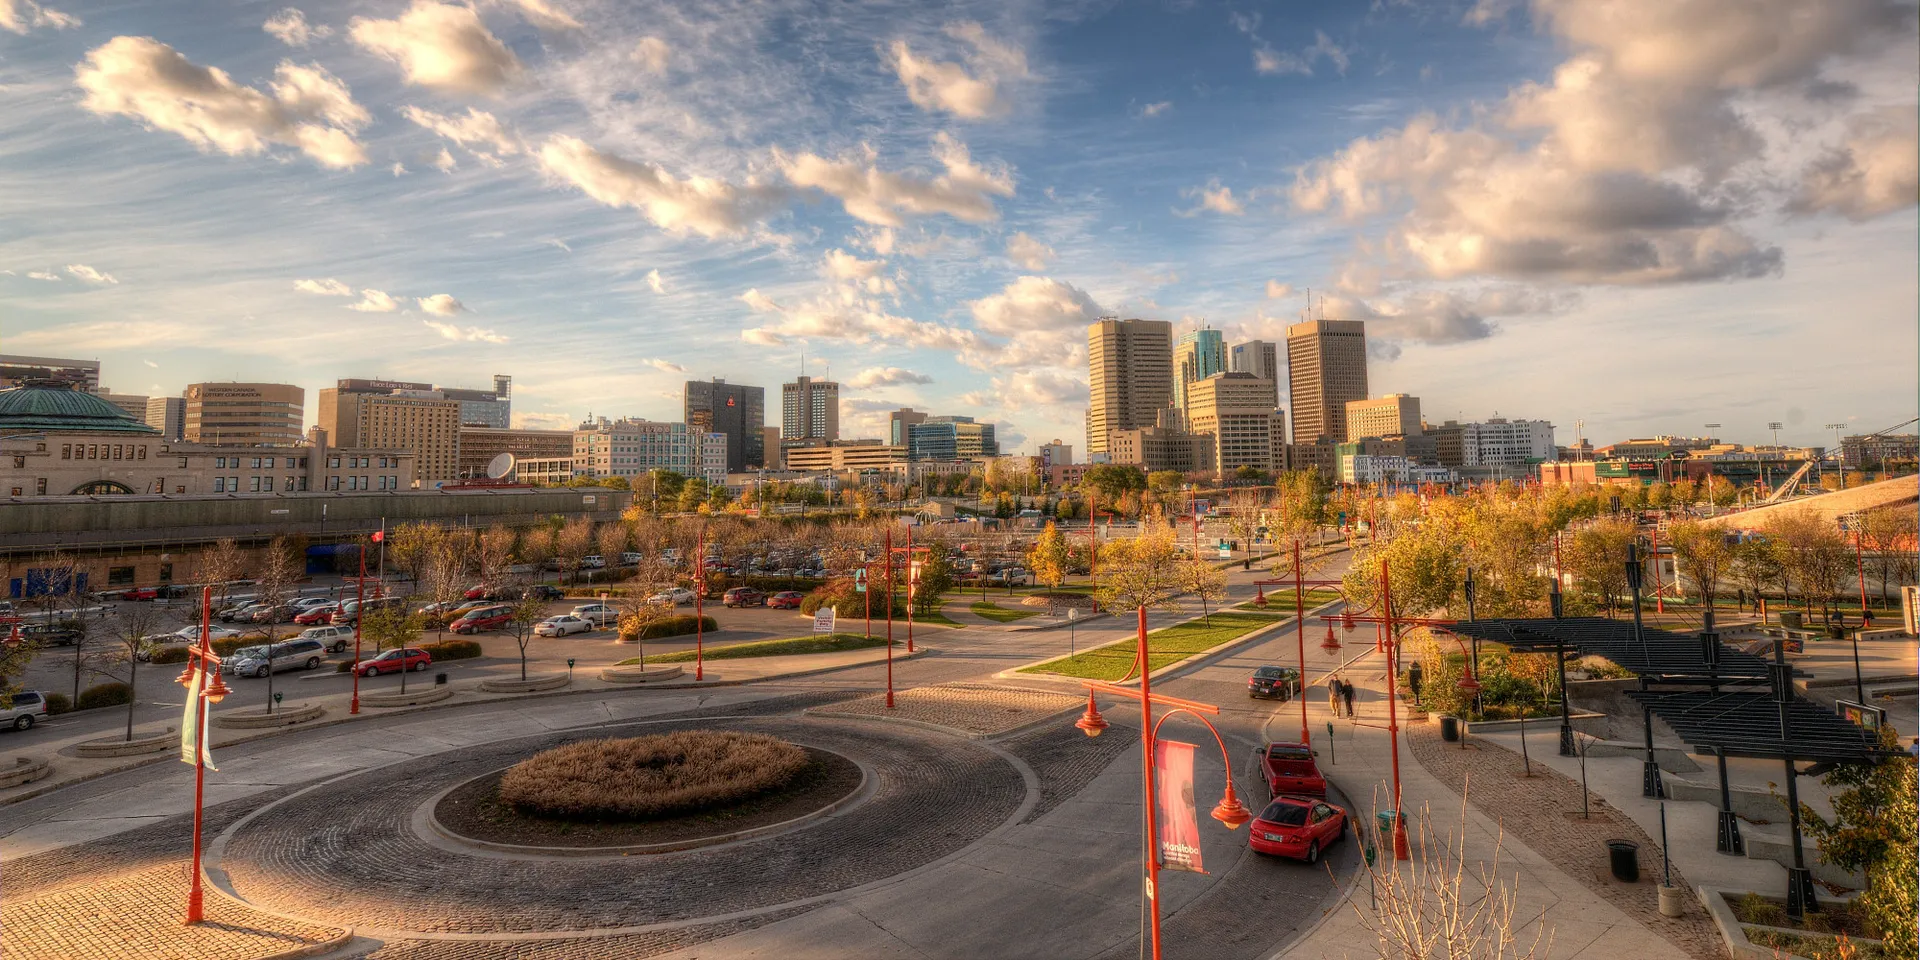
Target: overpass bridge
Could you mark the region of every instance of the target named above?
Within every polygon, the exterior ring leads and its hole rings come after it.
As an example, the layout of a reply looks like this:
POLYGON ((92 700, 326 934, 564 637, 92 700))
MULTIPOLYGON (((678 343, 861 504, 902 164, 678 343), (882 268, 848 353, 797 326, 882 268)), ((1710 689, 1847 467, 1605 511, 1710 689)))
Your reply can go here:
POLYGON ((1729 530, 1765 530, 1773 519, 1786 515, 1809 511, 1829 522, 1837 522, 1841 517, 1873 510, 1902 507, 1913 510, 1920 501, 1920 475, 1909 475, 1845 490, 1788 500, 1739 512, 1719 515, 1702 521, 1729 530))

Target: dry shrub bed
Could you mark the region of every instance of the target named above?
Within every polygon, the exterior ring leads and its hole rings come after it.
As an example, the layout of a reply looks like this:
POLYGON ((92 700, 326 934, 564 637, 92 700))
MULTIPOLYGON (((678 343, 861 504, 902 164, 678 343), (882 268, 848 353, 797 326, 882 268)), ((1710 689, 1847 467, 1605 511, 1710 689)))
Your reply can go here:
POLYGON ((650 819, 734 803, 786 785, 810 763, 805 750, 768 735, 717 731, 680 731, 634 738, 591 740, 543 751, 512 767, 500 778, 499 801, 521 812, 578 820, 650 819))

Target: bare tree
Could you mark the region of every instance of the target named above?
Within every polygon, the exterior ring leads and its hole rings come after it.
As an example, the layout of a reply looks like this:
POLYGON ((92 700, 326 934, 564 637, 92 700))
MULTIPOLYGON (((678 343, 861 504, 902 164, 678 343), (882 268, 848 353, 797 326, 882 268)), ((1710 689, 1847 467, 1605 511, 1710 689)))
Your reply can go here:
POLYGON ((288 537, 275 537, 258 563, 255 577, 257 598, 264 605, 263 624, 267 684, 266 689, 265 713, 274 709, 274 692, 273 647, 279 636, 283 605, 289 602, 296 582, 301 573, 288 537))
POLYGON ((542 602, 535 597, 531 591, 526 591, 512 608, 510 625, 517 644, 520 658, 520 679, 524 682, 527 678, 528 649, 535 635, 534 628, 545 616, 542 602))
POLYGON ((1350 903, 1362 928, 1374 938, 1378 960, 1406 960, 1410 958, 1457 958, 1461 960, 1530 960, 1547 955, 1552 946, 1545 922, 1536 924, 1532 942, 1522 942, 1519 933, 1533 920, 1519 915, 1517 877, 1504 881, 1500 875, 1501 845, 1497 840, 1490 860, 1474 856, 1475 868, 1468 870, 1466 810, 1464 798, 1458 828, 1444 835, 1434 829, 1429 814, 1423 813, 1411 832, 1417 848, 1411 861, 1395 861, 1388 838, 1379 838, 1382 856, 1364 865, 1371 879, 1372 898, 1365 907, 1356 898, 1350 903))
POLYGON ((497 524, 481 532, 478 537, 474 559, 478 569, 481 585, 490 592, 500 589, 509 579, 517 538, 513 529, 497 524))
POLYGON ((435 605, 435 613, 430 620, 436 631, 436 639, 440 639, 448 622, 450 609, 465 593, 468 555, 466 537, 448 536, 436 543, 426 556, 419 584, 435 605))
POLYGON ((617 567, 621 556, 629 550, 631 530, 625 522, 620 521, 602 523, 595 532, 595 545, 606 566, 610 568, 617 567))
POLYGON ((1193 595, 1201 602, 1204 620, 1210 624, 1210 604, 1221 603, 1227 596, 1227 576, 1225 572, 1197 555, 1182 559, 1177 566, 1178 585, 1183 592, 1193 595))
POLYGON ((218 606, 224 606, 231 582, 240 578, 245 568, 245 557, 234 538, 222 538, 203 551, 200 563, 200 577, 205 583, 214 587, 218 606))
POLYGON ((1830 620, 1833 599, 1852 562, 1850 546, 1831 522, 1806 509, 1775 517, 1768 527, 1769 533, 1781 546, 1781 558, 1787 574, 1801 593, 1810 610, 1816 597, 1830 620))
POLYGON ((160 617, 160 610, 150 604, 128 604, 119 609, 114 637, 118 644, 116 652, 126 664, 126 680, 129 696, 126 715, 125 740, 132 741, 137 704, 137 669, 145 638, 156 630, 160 617))
POLYGON ((561 527, 554 539, 554 554, 570 583, 577 583, 579 569, 593 542, 594 536, 594 524, 591 518, 583 516, 568 521, 561 527))

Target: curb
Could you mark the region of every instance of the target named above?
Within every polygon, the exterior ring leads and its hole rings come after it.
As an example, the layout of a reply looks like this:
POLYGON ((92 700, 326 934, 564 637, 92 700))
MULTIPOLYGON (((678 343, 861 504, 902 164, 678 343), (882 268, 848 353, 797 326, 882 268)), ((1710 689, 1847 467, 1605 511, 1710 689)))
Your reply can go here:
POLYGON ((329 940, 258 957, 253 960, 296 960, 302 958, 320 956, 333 952, 345 946, 354 936, 352 929, 344 929, 329 940))
POLYGON ((315 703, 290 710, 283 710, 268 714, 239 714, 231 713, 215 715, 212 721, 214 726, 230 729, 255 729, 291 726, 323 716, 325 710, 323 705, 315 703))
POLYGON ((980 733, 911 718, 828 710, 813 708, 803 711, 803 715, 891 723, 915 727, 980 742, 996 741, 1013 738, 1050 724, 1083 708, 1076 704, 1033 720, 1002 731, 980 733))
MULTIPOLYGON (((1242 636, 1196 653, 1150 672, 1148 678, 1156 682, 1175 677, 1203 665, 1210 658, 1232 653, 1243 647, 1267 639, 1276 629, 1294 626, 1295 618, 1287 617, 1256 629, 1242 636)), ((1077 654, 1067 654, 1019 665, 993 674, 995 680, 1035 679, 1041 675, 1027 672, 1032 667, 1070 659, 1077 654)), ((1344 601, 1333 600, 1307 610, 1302 621, 1344 601)), ((1088 648, 1089 651, 1132 641, 1138 637, 1126 637, 1088 648)), ((1158 629, 1167 629, 1203 619, 1204 615, 1177 622, 1158 629)), ((1077 683, 1079 678, 1057 677, 1077 683)), ((1137 679, 1125 684, 1136 684, 1137 679)))

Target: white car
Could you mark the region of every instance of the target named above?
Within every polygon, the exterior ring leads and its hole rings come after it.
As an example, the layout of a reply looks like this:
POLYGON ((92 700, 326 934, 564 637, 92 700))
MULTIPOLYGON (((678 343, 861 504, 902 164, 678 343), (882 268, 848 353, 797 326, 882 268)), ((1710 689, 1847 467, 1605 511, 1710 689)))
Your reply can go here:
POLYGON ((588 622, 596 627, 605 627, 617 622, 619 618, 619 611, 613 606, 602 603, 590 603, 576 606, 570 611, 570 615, 588 622))
POLYGON ((642 554, 637 552, 623 552, 620 557, 620 564, 623 566, 635 566, 643 562, 644 558, 642 554))
POLYGON ((583 558, 581 564, 583 569, 603 569, 606 565, 603 557, 599 555, 590 555, 583 558))
POLYGON ((647 603, 657 605, 671 606, 694 603, 696 597, 692 590, 684 588, 676 588, 649 597, 647 603))
MULTIPOLYGON (((218 640, 242 636, 241 631, 217 625, 213 625, 208 628, 210 640, 218 640)), ((201 628, 198 624, 176 630, 173 635, 186 642, 199 642, 201 628)))
POLYGON ((310 596, 297 598, 291 601, 291 606, 298 612, 304 612, 315 607, 336 603, 333 599, 323 596, 310 596))
POLYGON ((592 631, 594 625, 582 617, 566 614, 551 617, 535 625, 534 632, 536 636, 547 637, 562 637, 575 633, 582 633, 592 631))

